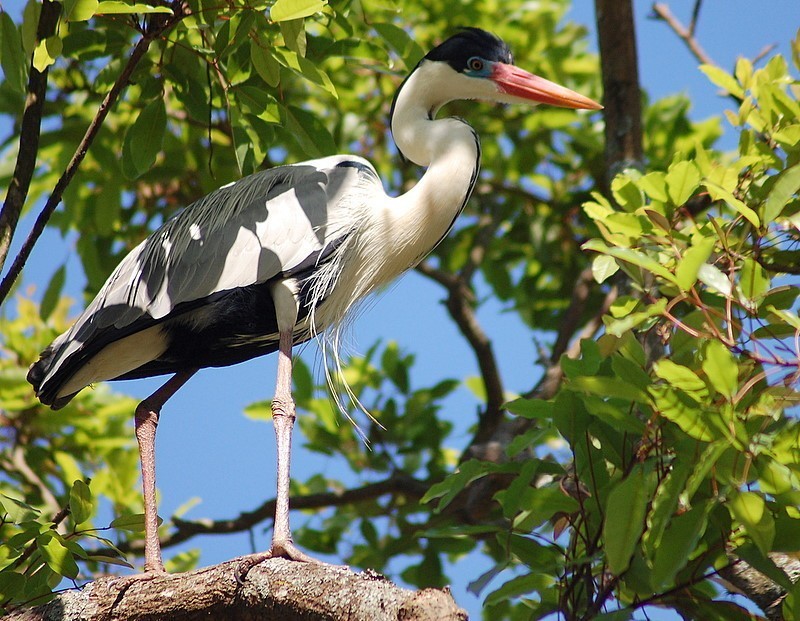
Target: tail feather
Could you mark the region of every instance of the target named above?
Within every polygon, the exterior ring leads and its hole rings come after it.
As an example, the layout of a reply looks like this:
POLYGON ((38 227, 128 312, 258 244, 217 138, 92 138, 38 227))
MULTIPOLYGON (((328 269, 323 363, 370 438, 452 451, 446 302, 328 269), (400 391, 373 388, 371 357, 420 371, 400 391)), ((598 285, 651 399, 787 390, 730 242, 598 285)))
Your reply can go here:
POLYGON ((41 353, 38 361, 31 365, 26 377, 27 381, 33 386, 36 396, 45 405, 50 406, 53 410, 57 410, 65 406, 77 393, 59 397, 58 392, 64 381, 59 382, 56 378, 51 378, 47 382, 45 379, 56 361, 55 348, 51 344, 41 353))

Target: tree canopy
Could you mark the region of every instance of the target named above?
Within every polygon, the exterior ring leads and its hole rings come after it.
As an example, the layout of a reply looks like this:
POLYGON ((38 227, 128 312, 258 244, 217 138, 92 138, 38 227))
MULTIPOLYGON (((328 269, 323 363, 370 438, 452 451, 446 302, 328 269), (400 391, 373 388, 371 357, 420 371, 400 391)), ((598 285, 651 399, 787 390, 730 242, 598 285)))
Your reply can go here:
MULTIPOLYGON (((308 365, 298 360, 293 383, 305 451, 337 456, 338 471, 325 470, 293 482, 293 507, 320 513, 294 535, 298 545, 421 587, 446 585, 457 560, 478 553, 492 568, 471 578, 489 618, 629 619, 648 606, 669 607, 685 618, 743 619, 750 613, 724 590, 735 587, 769 618, 798 618, 797 553, 800 548, 800 430, 796 418, 800 356, 797 276, 800 272, 800 32, 789 57, 740 58, 732 72, 708 63, 701 70, 727 95, 723 118, 690 121, 686 96, 644 102, 635 150, 609 156, 603 129, 634 111, 605 97, 605 113, 482 107, 471 115, 463 102, 449 105, 448 114, 466 116, 483 137, 483 167, 472 199, 450 235, 415 269, 441 289, 447 313, 475 356, 481 376, 413 384, 414 355, 387 339, 342 363, 348 384, 376 421, 358 429, 342 420, 338 404, 360 416, 345 394, 332 396, 308 365), (487 299, 498 300, 536 339, 540 355, 525 394, 509 394, 478 312, 487 299), (457 414, 471 421, 469 441, 456 443, 446 411, 449 396, 464 382, 475 392, 477 408, 457 414), (725 132, 738 136, 735 152, 719 151, 718 140, 725 132)), ((217 187, 263 168, 349 150, 372 161, 392 194, 410 188, 421 171, 398 158, 385 124, 395 88, 428 48, 453 29, 452 2, 192 0, 137 3, 120 0, 29 0, 19 16, 0 10, 0 112, 13 126, 1 139, 0 184, 8 189, 0 218, 0 305, 0 421, 0 605, 5 612, 49 598, 54 590, 136 564, 142 552, 141 500, 132 419, 135 402, 120 383, 86 390, 58 413, 39 405, 24 377, 31 361, 71 322, 64 257, 53 257, 52 275, 34 296, 14 284, 45 226, 74 241, 89 300, 125 254, 174 213, 217 187), (17 255, 8 253, 21 216, 36 224, 17 255)), ((459 5, 458 23, 487 25, 511 46, 519 65, 596 99, 615 68, 589 50, 585 28, 566 20, 567 0, 532 3, 466 0, 459 5)), ((272 519, 271 499, 215 522, 163 515, 164 550, 188 541, 201 548, 205 534, 245 532, 272 519)), ((169 559, 171 572, 192 568, 198 554, 186 551, 169 559)), ((267 417, 267 403, 246 407, 247 416, 267 417)))

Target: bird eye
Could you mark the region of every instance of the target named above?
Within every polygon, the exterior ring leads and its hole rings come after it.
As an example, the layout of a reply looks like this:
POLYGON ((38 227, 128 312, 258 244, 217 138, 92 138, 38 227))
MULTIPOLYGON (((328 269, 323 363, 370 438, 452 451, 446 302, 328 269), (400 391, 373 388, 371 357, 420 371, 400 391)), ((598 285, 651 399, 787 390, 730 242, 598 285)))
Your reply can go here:
POLYGON ((468 68, 473 71, 482 71, 484 67, 484 61, 478 57, 471 57, 468 61, 468 68))

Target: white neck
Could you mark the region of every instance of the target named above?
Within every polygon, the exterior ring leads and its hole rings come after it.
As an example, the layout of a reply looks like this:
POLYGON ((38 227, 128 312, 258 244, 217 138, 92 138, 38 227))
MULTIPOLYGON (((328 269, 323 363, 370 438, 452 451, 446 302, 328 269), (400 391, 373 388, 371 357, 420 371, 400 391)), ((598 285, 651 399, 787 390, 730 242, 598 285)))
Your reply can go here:
POLYGON ((401 269, 413 266, 433 249, 446 234, 468 199, 478 173, 480 161, 480 149, 477 135, 465 121, 455 118, 433 119, 439 108, 449 101, 459 98, 460 77, 447 66, 423 61, 423 65, 406 80, 397 96, 392 117, 393 135, 399 149, 406 158, 421 166, 428 166, 425 174, 410 191, 389 201, 386 214, 392 226, 385 232, 392 236, 392 247, 401 254, 396 260, 406 262, 401 269), (451 89, 448 81, 454 82, 451 89))

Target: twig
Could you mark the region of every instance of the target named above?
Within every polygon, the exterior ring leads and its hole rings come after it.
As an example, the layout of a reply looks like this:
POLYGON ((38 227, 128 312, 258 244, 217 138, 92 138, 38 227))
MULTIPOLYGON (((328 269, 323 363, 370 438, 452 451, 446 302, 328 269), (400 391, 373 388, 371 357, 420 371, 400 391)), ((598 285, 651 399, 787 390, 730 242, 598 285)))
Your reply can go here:
POLYGON ((0 283, 0 306, 4 302, 54 211, 59 204, 65 191, 86 155, 90 146, 98 133, 106 117, 128 83, 132 73, 149 48, 150 44, 166 30, 182 19, 179 3, 172 6, 176 12, 161 19, 153 19, 149 22, 150 26, 137 43, 126 64, 111 89, 105 97, 65 170, 36 220, 28 236, 8 272, 0 283))
MULTIPOLYGON (((688 29, 672 14, 668 6, 663 3, 654 3, 652 8, 655 16, 660 19, 666 22, 669 27, 684 41, 691 52, 700 63, 712 65, 717 65, 703 49, 694 37, 695 17, 697 16, 693 14, 693 19, 692 26, 688 29)), ((695 10, 699 11, 699 3, 695 6, 695 10)))
MULTIPOLYGON (((39 71, 31 63, 24 110, 21 123, 19 141, 19 150, 13 174, 0 216, 0 270, 2 270, 25 202, 36 165, 41 125, 49 68, 39 71)), ((41 41, 54 34, 61 9, 61 4, 50 0, 44 0, 37 28, 37 40, 41 41)))
POLYGON ((694 37, 699 18, 699 15, 702 4, 702 0, 696 0, 695 4, 693 8, 692 15, 688 31, 690 37, 694 37))

